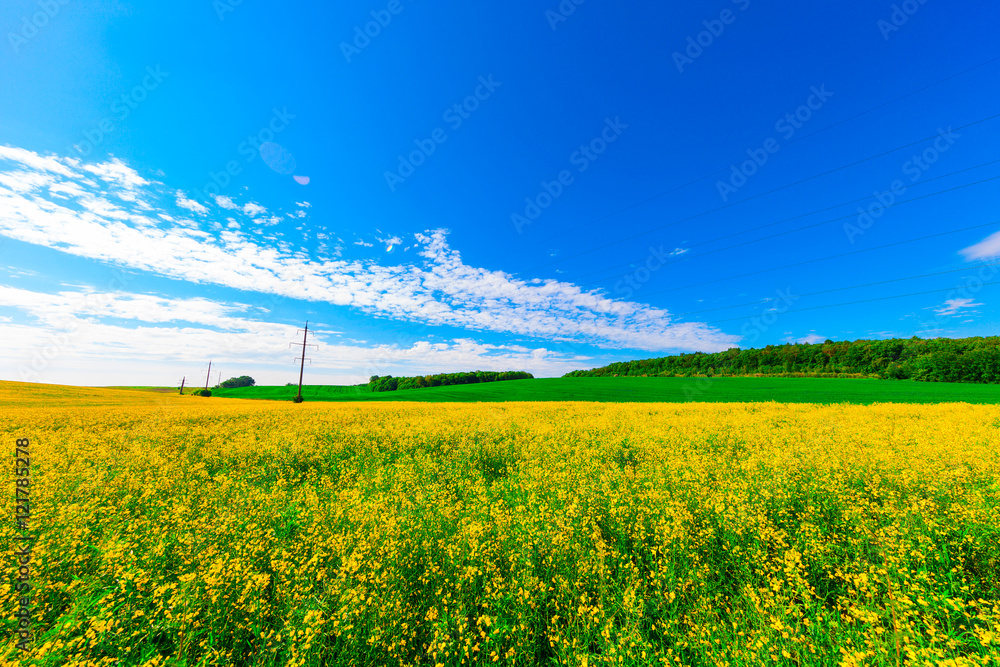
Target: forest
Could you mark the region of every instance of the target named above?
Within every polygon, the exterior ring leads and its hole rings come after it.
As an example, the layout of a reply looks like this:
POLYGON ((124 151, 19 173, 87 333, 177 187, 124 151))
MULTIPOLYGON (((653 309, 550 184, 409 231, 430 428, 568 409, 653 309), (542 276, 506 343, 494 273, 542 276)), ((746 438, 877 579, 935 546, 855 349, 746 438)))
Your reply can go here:
POLYGON ((861 377, 939 382, 1000 383, 1000 337, 946 338, 924 339, 914 337, 909 339, 864 340, 769 346, 749 349, 732 348, 718 353, 695 353, 615 363, 587 371, 573 371, 563 377, 641 376, 757 376, 861 377))
POLYGON ((375 392, 392 391, 419 388, 466 384, 529 379, 533 379, 533 375, 527 372, 513 371, 498 372, 494 371, 467 372, 450 373, 411 377, 371 376, 368 385, 375 392))

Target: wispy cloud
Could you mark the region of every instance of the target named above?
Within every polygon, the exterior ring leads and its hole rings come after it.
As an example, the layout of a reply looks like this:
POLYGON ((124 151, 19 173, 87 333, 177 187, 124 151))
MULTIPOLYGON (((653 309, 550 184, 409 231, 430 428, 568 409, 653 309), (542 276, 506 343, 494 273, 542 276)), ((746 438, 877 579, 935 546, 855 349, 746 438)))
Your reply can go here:
POLYGON ((943 305, 935 309, 935 313, 940 316, 953 316, 961 311, 964 316, 969 310, 985 304, 977 303, 971 298, 957 298, 946 300, 943 305))
POLYGON ((995 232, 978 243, 963 249, 960 252, 967 261, 973 261, 1000 257, 1000 232, 995 232))
POLYGON ((804 336, 796 338, 791 336, 784 338, 784 342, 794 344, 813 344, 822 343, 826 341, 828 337, 812 333, 811 333, 804 336))
POLYGON ((38 272, 26 269, 22 269, 12 266, 7 266, 6 271, 10 277, 21 278, 39 276, 38 272))
POLYGON ((380 243, 386 246, 386 252, 391 252, 395 246, 402 244, 402 239, 397 236, 391 236, 387 238, 376 238, 380 243))
POLYGON ((95 175, 105 182, 126 190, 131 191, 150 185, 150 181, 143 178, 119 159, 115 158, 107 162, 99 163, 82 164, 82 169, 95 175))
POLYGON ((255 202, 251 202, 246 204, 242 207, 242 211, 248 216, 253 217, 257 217, 261 215, 267 214, 267 209, 255 202))
MULTIPOLYGON (((289 362, 288 343, 298 337, 296 326, 261 321, 266 309, 242 303, 225 303, 202 298, 174 299, 149 295, 87 289, 65 290, 52 294, 0 285, 0 302, 25 314, 24 323, 13 324, 11 317, 0 317, 0 336, 6 343, 0 350, 0 364, 7 366, 3 376, 27 380, 47 380, 48 363, 32 365, 32 358, 44 356, 46 360, 81 359, 112 365, 123 358, 143 362, 200 366, 207 357, 230 367, 271 367, 271 377, 280 377, 289 362)), ((312 340, 319 348, 311 353, 318 371, 341 382, 360 382, 372 374, 421 374, 482 369, 521 369, 541 375, 559 375, 589 363, 590 357, 538 347, 485 344, 465 337, 442 342, 418 340, 409 344, 353 345, 340 341, 337 332, 324 329, 314 330, 312 340)))
POLYGON ((196 213, 203 215, 208 213, 208 208, 198 202, 187 197, 186 194, 178 190, 176 193, 176 204, 181 207, 196 213))
MULTIPOLYGON (((143 178, 119 161, 85 165, 76 160, 5 148, 0 155, 3 178, 0 182, 0 233, 18 240, 167 277, 347 307, 372 316, 433 325, 449 325, 473 331, 513 334, 552 341, 590 344, 610 349, 679 350, 723 351, 740 340, 702 323, 673 323, 670 312, 638 303, 611 300, 598 290, 585 291, 571 283, 548 279, 540 283, 521 280, 507 273, 467 265, 447 241, 447 230, 430 230, 413 235, 419 252, 404 264, 381 264, 373 260, 314 260, 306 249, 264 240, 237 229, 226 229, 214 218, 201 225, 170 223, 157 213, 171 214, 176 195, 160 184, 143 178), (111 197, 90 176, 113 180, 118 190, 129 189, 133 201, 111 197), (67 202, 65 192, 75 193, 67 202)), ((226 210, 246 210, 228 197, 216 197, 216 203, 226 210)), ((383 239, 395 246, 402 238, 383 239)))
POLYGON ((224 209, 230 210, 234 210, 240 208, 229 196, 221 195, 213 195, 214 200, 218 206, 224 209))

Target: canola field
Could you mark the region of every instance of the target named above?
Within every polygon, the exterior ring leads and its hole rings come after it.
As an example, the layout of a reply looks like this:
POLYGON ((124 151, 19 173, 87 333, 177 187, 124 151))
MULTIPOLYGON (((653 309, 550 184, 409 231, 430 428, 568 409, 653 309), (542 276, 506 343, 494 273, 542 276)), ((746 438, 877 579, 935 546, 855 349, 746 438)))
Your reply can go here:
POLYGON ((60 666, 345 665, 996 665, 1000 660, 1000 407, 962 404, 914 405, 490 403, 282 403, 0 383, 0 439, 7 451, 5 520, 0 531, 5 554, 14 551, 14 440, 31 441, 32 649, 18 651, 14 559, 0 579, 3 664, 60 666))

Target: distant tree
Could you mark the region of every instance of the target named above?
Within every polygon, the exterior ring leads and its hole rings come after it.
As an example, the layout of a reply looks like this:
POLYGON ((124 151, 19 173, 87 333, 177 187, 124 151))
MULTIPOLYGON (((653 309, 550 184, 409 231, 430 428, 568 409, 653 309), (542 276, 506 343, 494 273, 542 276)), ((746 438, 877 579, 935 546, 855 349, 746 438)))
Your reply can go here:
POLYGON ((617 362, 587 371, 574 371, 567 376, 576 377, 660 376, 735 375, 792 375, 864 377, 944 382, 1000 383, 1000 337, 980 337, 960 339, 939 338, 927 340, 914 337, 910 339, 835 341, 829 339, 817 344, 789 344, 742 350, 737 348, 714 354, 696 353, 652 359, 617 362))
POLYGON ((367 385, 373 392, 391 391, 474 383, 529 379, 534 379, 530 373, 518 371, 496 372, 475 371, 471 373, 454 373, 409 377, 394 378, 393 376, 371 376, 367 385))
POLYGON ((220 384, 220 387, 225 388, 249 387, 255 385, 255 381, 252 377, 246 376, 241 376, 228 379, 220 384))

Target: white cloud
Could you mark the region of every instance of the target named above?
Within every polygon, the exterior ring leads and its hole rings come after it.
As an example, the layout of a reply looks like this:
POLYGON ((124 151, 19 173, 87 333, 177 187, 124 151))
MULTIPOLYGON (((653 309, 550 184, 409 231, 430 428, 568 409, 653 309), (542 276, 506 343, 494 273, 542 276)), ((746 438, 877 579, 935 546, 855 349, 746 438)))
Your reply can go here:
POLYGON ((359 239, 359 240, 355 241, 354 245, 358 246, 367 247, 373 247, 373 243, 369 243, 359 239))
POLYGON ((213 195, 214 201, 215 199, 217 205, 224 209, 230 210, 234 210, 240 208, 233 201, 230 197, 223 195, 213 195))
POLYGON ((6 269, 10 277, 22 278, 25 277, 34 277, 39 275, 38 272, 32 270, 24 269, 12 266, 7 266, 6 269))
MULTIPOLYGON (((297 325, 275 324, 241 317, 248 312, 266 310, 260 306, 218 302, 200 298, 172 299, 152 295, 86 290, 47 294, 0 285, 0 301, 32 317, 27 324, 12 324, 12 318, 0 316, 0 333, 6 345, 0 349, 0 371, 6 377, 29 381, 65 382, 82 381, 65 370, 66 362, 85 360, 99 366, 116 366, 119 359, 128 358, 131 365, 155 362, 165 364, 170 374, 197 371, 208 357, 225 368, 258 367, 277 379, 293 375, 288 362, 288 341, 298 338, 297 325), (128 327, 119 320, 131 321, 128 327)), ((316 382, 317 373, 328 382, 345 383, 364 382, 371 374, 407 375, 476 370, 526 370, 540 376, 558 375, 588 365, 592 358, 538 347, 486 344, 465 338, 443 342, 415 341, 407 344, 347 345, 335 339, 337 332, 318 329, 310 339, 319 348, 311 352, 310 382, 316 382)), ((146 377, 138 384, 172 384, 174 377, 157 380, 146 377)))
POLYGON ((243 206, 243 212, 247 215, 251 217, 256 217, 263 214, 267 213, 267 209, 254 202, 250 202, 243 206))
POLYGON ((82 165, 83 169, 94 174, 106 182, 116 185, 127 190, 132 190, 149 185, 150 181, 143 178, 134 170, 126 165, 119 158, 112 158, 109 162, 82 165))
POLYGON ((797 338, 789 336, 783 339, 785 342, 795 344, 816 344, 825 342, 828 338, 827 336, 823 336, 813 333, 811 333, 801 337, 797 338))
POLYGON ((973 261, 982 259, 995 258, 1000 256, 1000 231, 992 234, 981 241, 960 251, 967 261, 973 261))
POLYGON ((402 243, 402 239, 397 236, 391 236, 388 238, 377 238, 378 241, 386 246, 386 252, 391 252, 394 247, 402 243))
POLYGON ((682 248, 678 247, 669 253, 669 256, 673 257, 674 256, 679 256, 685 254, 691 250, 687 248, 682 248))
POLYGON ((960 312, 964 315, 966 310, 984 305, 981 303, 975 303, 973 298, 960 298, 956 299, 949 299, 945 301, 943 305, 935 309, 935 313, 940 316, 949 316, 954 315, 960 312))
POLYGON ((226 329, 258 329, 265 331, 270 328, 284 332, 287 328, 262 322, 243 319, 236 316, 256 308, 245 304, 219 302, 201 298, 174 299, 152 295, 117 292, 99 291, 80 285, 76 291, 65 290, 54 294, 44 293, 8 286, 0 285, 0 302, 36 317, 40 325, 58 328, 66 323, 66 318, 115 318, 147 323, 190 322, 226 329))
POLYGON ((47 172, 66 177, 73 177, 75 173, 68 168, 77 166, 78 162, 74 160, 62 159, 52 156, 41 156, 33 152, 23 149, 4 145, 0 145, 0 160, 17 163, 37 172, 47 172))
MULTIPOLYGON (((330 304, 373 316, 435 326, 439 325, 617 349, 718 351, 728 349, 740 340, 702 323, 674 323, 668 311, 638 303, 611 300, 598 291, 585 291, 573 284, 554 279, 535 284, 507 273, 466 265, 459 252, 448 246, 446 230, 431 230, 415 235, 415 256, 408 256, 407 263, 383 264, 370 260, 311 260, 306 252, 284 241, 267 243, 235 229, 224 229, 215 218, 205 221, 208 231, 151 219, 141 207, 110 201, 100 188, 87 190, 74 200, 82 210, 49 195, 45 185, 31 179, 43 173, 53 180, 64 176, 51 162, 63 165, 71 182, 86 185, 85 173, 71 160, 8 152, 15 167, 0 186, 0 234, 60 251, 177 279, 330 304)), ((147 187, 139 193, 148 201, 163 199, 163 189, 145 180, 147 187)), ((89 173, 118 173, 118 169, 99 164, 89 173)), ((215 202, 227 209, 239 208, 228 198, 219 196, 215 202)), ((403 240, 393 237, 381 241, 394 246, 403 240)))
POLYGON ((312 206, 311 203, 307 202, 296 202, 296 206, 300 207, 301 208, 309 208, 312 206))
POLYGON ((207 214, 208 212, 208 208, 198 202, 187 197, 182 191, 178 190, 176 193, 176 204, 181 207, 202 215, 207 214))

